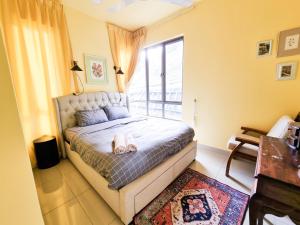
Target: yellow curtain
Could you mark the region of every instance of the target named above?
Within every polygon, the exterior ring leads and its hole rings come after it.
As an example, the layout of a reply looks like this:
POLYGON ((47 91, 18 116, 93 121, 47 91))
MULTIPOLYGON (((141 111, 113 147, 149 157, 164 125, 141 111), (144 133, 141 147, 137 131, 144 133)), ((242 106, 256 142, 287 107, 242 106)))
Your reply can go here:
POLYGON ((70 93, 71 79, 72 74, 70 70, 72 61, 72 55, 63 7, 59 0, 1 0, 0 3, 2 32, 4 37, 14 86, 22 125, 25 138, 25 142, 28 149, 32 165, 35 166, 36 162, 34 157, 32 141, 42 135, 47 134, 56 135, 57 131, 52 100, 53 97, 70 93))
POLYGON ((112 24, 107 24, 108 31, 111 50, 112 55, 115 66, 120 67, 125 74, 123 75, 116 75, 117 85, 119 91, 124 93, 126 86, 130 80, 134 72, 137 63, 139 51, 143 44, 145 40, 146 36, 146 29, 144 27, 132 32, 112 24))

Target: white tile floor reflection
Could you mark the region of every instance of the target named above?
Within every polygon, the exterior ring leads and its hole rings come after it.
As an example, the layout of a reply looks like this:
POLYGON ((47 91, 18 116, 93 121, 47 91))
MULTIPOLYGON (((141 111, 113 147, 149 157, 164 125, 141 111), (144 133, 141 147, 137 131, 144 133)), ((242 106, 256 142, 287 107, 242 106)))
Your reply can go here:
MULTIPOLYGON (((34 174, 38 196, 42 210, 44 219, 46 225, 121 225, 122 223, 115 213, 93 189, 75 168, 68 160, 62 160, 57 166, 44 170, 35 169, 34 174)), ((196 160, 191 164, 191 168, 241 191, 249 194, 254 180, 253 176, 255 167, 255 164, 250 162, 233 160, 230 173, 234 179, 227 178, 224 174, 227 160, 229 152, 219 150, 199 145, 196 160)), ((264 224, 285 225, 294 223, 289 223, 287 219, 268 216, 268 220, 264 220, 264 224)), ((249 225, 248 212, 243 225, 249 225)))

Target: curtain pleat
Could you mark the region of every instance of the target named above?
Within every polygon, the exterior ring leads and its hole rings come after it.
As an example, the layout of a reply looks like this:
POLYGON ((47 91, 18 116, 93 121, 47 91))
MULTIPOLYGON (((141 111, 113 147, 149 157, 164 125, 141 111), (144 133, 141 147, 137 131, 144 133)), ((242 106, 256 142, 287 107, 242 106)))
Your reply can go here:
POLYGON ((107 26, 111 51, 114 63, 115 66, 120 67, 125 74, 123 75, 116 75, 117 86, 120 93, 125 91, 134 72, 137 62, 140 49, 145 41, 146 35, 146 28, 143 27, 137 30, 132 32, 112 24, 107 24, 107 26))
POLYGON ((70 69, 72 65, 72 53, 68 31, 62 4, 59 0, 0 0, 1 20, 1 27, 6 46, 19 112, 26 144, 33 167, 36 163, 34 154, 32 141, 37 138, 45 134, 53 135, 57 135, 57 130, 55 118, 55 113, 52 100, 55 97, 71 93, 71 79, 72 73, 70 69))

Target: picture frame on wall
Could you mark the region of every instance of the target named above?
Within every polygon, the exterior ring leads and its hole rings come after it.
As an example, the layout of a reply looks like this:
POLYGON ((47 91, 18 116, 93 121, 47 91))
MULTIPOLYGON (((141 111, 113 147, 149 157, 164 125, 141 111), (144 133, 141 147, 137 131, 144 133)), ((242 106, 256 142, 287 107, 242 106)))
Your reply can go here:
POLYGON ((277 64, 277 80, 294 80, 296 78, 297 66, 297 62, 286 62, 288 63, 283 63, 277 64))
POLYGON ((278 48, 277 56, 279 57, 290 56, 300 54, 300 27, 296 28, 283 31, 281 31, 279 35, 278 48))
POLYGON ((257 44, 257 57, 261 57, 270 56, 272 53, 272 40, 266 40, 262 41, 259 41, 257 44))
POLYGON ((104 84, 108 82, 107 69, 106 63, 106 59, 102 57, 93 55, 85 54, 85 65, 87 81, 87 84, 95 85, 104 84))

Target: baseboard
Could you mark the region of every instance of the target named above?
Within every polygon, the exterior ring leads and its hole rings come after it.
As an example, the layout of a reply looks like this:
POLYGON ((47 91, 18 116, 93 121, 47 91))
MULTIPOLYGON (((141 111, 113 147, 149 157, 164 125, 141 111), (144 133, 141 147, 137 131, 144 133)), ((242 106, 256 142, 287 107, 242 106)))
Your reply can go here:
POLYGON ((213 151, 214 152, 221 154, 228 155, 231 151, 229 150, 218 148, 207 145, 201 144, 198 143, 197 146, 197 150, 213 151))

